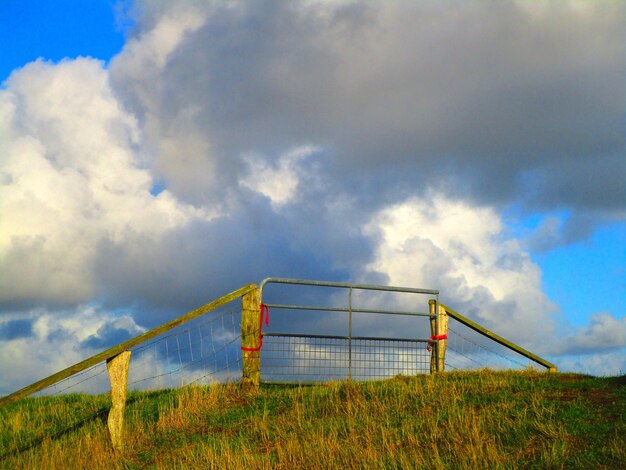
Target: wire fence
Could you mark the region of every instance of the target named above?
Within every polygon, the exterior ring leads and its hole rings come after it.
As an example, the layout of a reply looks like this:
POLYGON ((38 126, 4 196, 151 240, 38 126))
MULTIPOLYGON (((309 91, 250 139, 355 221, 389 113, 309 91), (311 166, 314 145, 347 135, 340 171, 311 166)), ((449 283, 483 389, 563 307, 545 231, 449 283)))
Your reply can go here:
MULTIPOLYGON (((445 348, 444 371, 485 369, 525 369, 536 365, 532 357, 544 364, 552 365, 501 338, 458 314, 450 315, 446 334, 431 335, 439 330, 441 318, 415 309, 424 304, 424 294, 437 306, 439 291, 339 283, 270 279, 261 284, 261 294, 265 283, 285 284, 299 291, 277 290, 273 298, 283 301, 271 303, 271 291, 260 308, 272 308, 272 324, 263 331, 263 346, 260 353, 261 381, 265 383, 310 383, 347 380, 363 381, 387 379, 398 375, 413 376, 442 370, 436 354, 445 348)), ((166 323, 167 332, 156 336, 162 327, 152 330, 151 340, 138 344, 140 336, 127 345, 121 344, 113 348, 130 348, 131 355, 128 374, 129 395, 125 412, 131 420, 159 419, 160 412, 176 402, 176 389, 182 386, 242 382, 242 307, 231 304, 227 307, 207 313, 199 309, 189 313, 197 316, 176 327, 166 323)), ((50 438, 56 438, 75 429, 105 419, 111 407, 109 391, 111 387, 105 360, 36 392, 37 401, 26 398, 19 403, 19 419, 6 419, 9 431, 0 442, 0 458, 24 451, 50 438), (54 412, 45 414, 38 411, 47 406, 54 412), (20 422, 31 423, 27 429, 20 422)), ((251 290, 249 285, 218 300, 223 306, 251 290)), ((4 424, 7 408, 0 408, 0 420, 4 424)))
MULTIPOLYGON (((227 382, 241 380, 241 363, 240 334, 241 310, 237 308, 216 311, 191 321, 164 334, 147 343, 131 348, 131 359, 129 368, 128 385, 129 390, 150 390, 179 387, 191 384, 208 384, 218 382, 227 382)), ((106 393, 111 389, 105 360, 83 371, 58 382, 37 392, 33 396, 52 396, 74 393, 84 393, 95 394, 106 393)))
POLYGON ((471 370, 482 369, 505 370, 520 370, 537 367, 541 367, 533 361, 460 323, 451 318, 448 327, 447 349, 445 355, 445 370, 471 370))
POLYGON ((178 387, 193 384, 208 384, 218 382, 227 382, 241 380, 241 363, 240 334, 241 312, 239 308, 221 311, 213 312, 209 315, 192 321, 151 342, 144 344, 132 350, 128 384, 130 390, 149 390, 178 387))
MULTIPOLYGON (((136 395, 133 391, 152 391, 162 395, 165 390, 193 384, 204 385, 219 383, 236 382, 241 380, 241 338, 240 334, 241 308, 233 308, 214 311, 171 330, 147 343, 132 348, 128 379, 129 397, 125 414, 131 419, 152 414, 158 416, 158 410, 153 410, 155 404, 143 395, 136 395)), ((32 395, 36 400, 29 397, 19 401, 15 406, 19 408, 19 422, 29 422, 29 426, 22 426, 16 421, 10 442, 0 442, 0 463, 3 458, 26 450, 48 439, 58 438, 78 428, 105 420, 111 406, 109 394, 111 388, 105 360, 37 392, 32 395), (44 415, 40 409, 48 409, 44 415)), ((5 423, 4 414, 15 413, 14 407, 0 408, 0 422, 5 423)), ((12 420, 6 418, 6 426, 13 426, 12 420)))
POLYGON ((398 375, 415 375, 427 372, 429 367, 430 355, 426 350, 427 340, 413 339, 329 336, 321 335, 270 334, 266 334, 261 356, 261 364, 262 380, 267 383, 274 382, 316 382, 351 379, 360 381, 382 379, 398 375))
MULTIPOLYGON (((421 326, 419 332, 413 338, 298 334, 265 332, 261 355, 261 377, 264 382, 317 382, 352 379, 358 381, 384 379, 398 375, 417 375, 431 372, 431 360, 426 317, 410 319, 421 326)), ((240 381, 242 376, 241 335, 241 311, 238 307, 212 312, 132 349, 128 381, 129 390, 160 390, 194 384, 201 385, 240 381)), ((445 370, 469 370, 487 368, 497 370, 530 368, 534 362, 451 318, 448 330, 445 370)), ((34 396, 54 396, 75 393, 104 394, 111 390, 105 361, 94 366, 37 392, 34 396)))

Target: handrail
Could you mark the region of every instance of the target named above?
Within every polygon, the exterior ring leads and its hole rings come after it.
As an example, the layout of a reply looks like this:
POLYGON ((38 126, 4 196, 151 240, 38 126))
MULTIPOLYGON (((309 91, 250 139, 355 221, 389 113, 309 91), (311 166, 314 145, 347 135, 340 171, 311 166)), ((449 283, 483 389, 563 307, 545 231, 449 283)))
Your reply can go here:
POLYGON ((466 326, 481 334, 510 349, 515 351, 529 359, 547 368, 551 372, 556 372, 558 368, 554 364, 536 355, 517 345, 494 333, 448 307, 442 304, 439 305, 446 310, 447 314, 466 326))
POLYGON ((63 370, 32 384, 27 386, 0 399, 0 408, 49 386, 82 371, 103 361, 113 358, 124 351, 149 340, 185 323, 222 306, 231 301, 248 293, 258 287, 254 284, 249 284, 236 290, 164 324, 135 337, 73 365, 63 370))

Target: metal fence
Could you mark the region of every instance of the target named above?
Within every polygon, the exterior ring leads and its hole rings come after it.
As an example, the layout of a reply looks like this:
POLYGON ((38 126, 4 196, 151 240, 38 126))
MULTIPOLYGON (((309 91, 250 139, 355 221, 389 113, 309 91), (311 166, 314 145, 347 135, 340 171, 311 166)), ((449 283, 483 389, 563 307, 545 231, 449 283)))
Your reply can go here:
POLYGON ((270 328, 263 333, 264 341, 261 353, 261 380, 265 383, 296 383, 347 379, 358 380, 384 379, 397 375, 413 375, 429 372, 431 366, 430 313, 418 310, 418 306, 427 307, 429 298, 437 301, 438 291, 427 289, 269 278, 261 283, 262 302, 272 313, 270 328), (271 302, 275 298, 291 298, 309 300, 308 304, 271 302), (311 330, 312 325, 318 330, 318 334, 301 332, 311 330), (267 289, 269 284, 280 285, 281 289, 267 289), (300 290, 294 293, 294 287, 300 290))
POLYGON ((384 379, 396 375, 413 375, 428 372, 430 365, 430 353, 426 350, 428 340, 387 338, 357 337, 349 338, 338 336, 281 334, 269 333, 266 337, 261 357, 262 377, 265 382, 303 382, 353 379, 358 380, 384 379))

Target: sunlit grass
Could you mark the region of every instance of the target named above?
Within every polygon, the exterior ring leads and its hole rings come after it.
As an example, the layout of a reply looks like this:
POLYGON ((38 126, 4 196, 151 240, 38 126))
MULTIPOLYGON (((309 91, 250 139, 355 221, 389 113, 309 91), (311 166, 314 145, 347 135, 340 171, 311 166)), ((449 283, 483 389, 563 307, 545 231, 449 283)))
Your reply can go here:
POLYGON ((0 468, 365 468, 618 468, 626 462, 626 387, 616 379, 531 372, 496 372, 482 371, 414 377, 400 377, 380 382, 355 383, 345 382, 306 387, 266 386, 257 391, 246 391, 234 384, 132 394, 126 413, 126 449, 118 456, 110 449, 103 413, 97 414, 107 404, 107 396, 74 396, 24 400, 0 411, 0 468), (61 430, 68 417, 81 424, 61 430))

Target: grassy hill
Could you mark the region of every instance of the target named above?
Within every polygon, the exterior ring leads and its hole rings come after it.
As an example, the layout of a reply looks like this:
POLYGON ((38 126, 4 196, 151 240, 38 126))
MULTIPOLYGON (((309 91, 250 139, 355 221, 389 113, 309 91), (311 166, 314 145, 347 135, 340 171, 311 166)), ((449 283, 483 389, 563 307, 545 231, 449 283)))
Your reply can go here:
POLYGON ((243 390, 234 384, 131 394, 127 411, 127 445, 122 455, 116 455, 110 447, 105 426, 108 396, 69 395, 60 397, 27 399, 0 410, 0 468, 421 468, 626 468, 626 378, 597 378, 567 374, 480 371, 442 374, 438 376, 400 377, 380 382, 356 383, 344 382, 305 387, 265 386, 257 392, 243 390))

